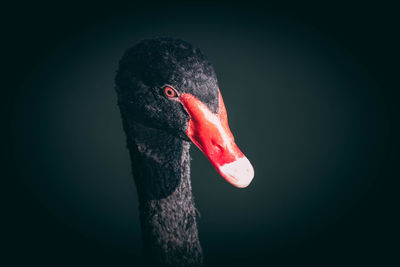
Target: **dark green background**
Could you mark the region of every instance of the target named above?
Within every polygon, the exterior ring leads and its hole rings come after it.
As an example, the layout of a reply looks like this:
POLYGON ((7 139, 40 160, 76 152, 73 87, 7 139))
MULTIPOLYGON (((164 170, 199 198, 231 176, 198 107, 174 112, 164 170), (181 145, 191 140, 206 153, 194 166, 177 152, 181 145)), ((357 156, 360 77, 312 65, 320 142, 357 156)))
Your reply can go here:
POLYGON ((2 99, 6 140, 5 181, 11 184, 5 186, 5 238, 7 266, 135 266, 146 262, 141 255, 137 196, 131 173, 113 82, 118 61, 126 49, 142 39, 163 36, 181 38, 199 47, 214 65, 228 112, 231 129, 239 146, 255 166, 254 182, 247 189, 238 189, 225 182, 196 148, 192 148, 192 183, 196 204, 201 214, 199 229, 207 266, 370 266, 389 266, 397 258, 397 187, 391 184, 396 177, 398 127, 394 124, 398 90, 392 79, 398 63, 394 58, 395 38, 398 33, 394 8, 383 3, 298 3, 264 4, 249 2, 244 4, 220 3, 156 3, 138 4, 131 2, 102 4, 18 3, 5 7, 4 31, 6 82, 2 99))

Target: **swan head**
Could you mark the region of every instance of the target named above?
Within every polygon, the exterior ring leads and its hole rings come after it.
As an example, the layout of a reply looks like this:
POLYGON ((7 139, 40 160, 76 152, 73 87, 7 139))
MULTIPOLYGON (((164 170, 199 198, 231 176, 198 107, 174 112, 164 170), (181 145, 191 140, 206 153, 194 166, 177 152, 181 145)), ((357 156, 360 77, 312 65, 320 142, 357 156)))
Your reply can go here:
POLYGON ((159 39, 144 40, 127 50, 120 62, 116 78, 116 87, 118 95, 118 101, 123 117, 129 124, 136 123, 166 131, 182 139, 193 142, 205 155, 223 178, 235 186, 241 188, 248 186, 253 178, 254 172, 252 165, 237 146, 228 125, 227 114, 219 88, 217 78, 213 67, 199 49, 184 41, 167 38, 157 38, 159 39))

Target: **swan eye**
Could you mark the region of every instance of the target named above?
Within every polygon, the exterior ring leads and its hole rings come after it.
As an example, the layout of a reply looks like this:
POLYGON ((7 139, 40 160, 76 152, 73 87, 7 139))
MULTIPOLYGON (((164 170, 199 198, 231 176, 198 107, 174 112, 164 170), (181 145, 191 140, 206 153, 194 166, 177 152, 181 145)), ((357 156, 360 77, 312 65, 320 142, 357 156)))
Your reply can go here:
POLYGON ((177 97, 177 93, 172 87, 166 86, 164 89, 164 91, 165 95, 169 98, 173 98, 177 97))

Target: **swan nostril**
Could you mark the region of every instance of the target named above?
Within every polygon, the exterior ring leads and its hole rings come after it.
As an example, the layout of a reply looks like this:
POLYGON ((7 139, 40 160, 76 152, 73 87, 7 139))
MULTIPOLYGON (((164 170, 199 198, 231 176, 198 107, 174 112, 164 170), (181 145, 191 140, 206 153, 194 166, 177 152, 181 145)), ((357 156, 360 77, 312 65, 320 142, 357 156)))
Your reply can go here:
POLYGON ((221 145, 217 144, 215 146, 217 151, 220 152, 224 151, 223 150, 223 147, 221 145))
POLYGON ((211 142, 212 145, 218 153, 222 152, 224 149, 222 145, 220 145, 220 143, 215 140, 212 139, 211 142))

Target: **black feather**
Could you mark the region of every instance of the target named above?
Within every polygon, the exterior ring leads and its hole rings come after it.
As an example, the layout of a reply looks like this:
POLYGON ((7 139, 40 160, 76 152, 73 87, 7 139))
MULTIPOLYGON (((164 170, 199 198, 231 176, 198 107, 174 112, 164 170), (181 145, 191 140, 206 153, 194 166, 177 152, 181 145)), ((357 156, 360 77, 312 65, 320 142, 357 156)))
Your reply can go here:
POLYGON ((163 86, 167 84, 172 86, 180 93, 191 93, 208 106, 214 112, 218 112, 218 83, 213 67, 200 50, 183 41, 167 38, 161 38, 150 40, 145 40, 127 50, 120 62, 116 77, 116 87, 119 105, 127 138, 127 143, 131 158, 133 175, 135 180, 139 197, 141 222, 144 251, 150 264, 157 266, 202 266, 202 250, 199 242, 196 218, 197 211, 195 207, 191 190, 190 175, 190 159, 189 152, 190 144, 185 134, 189 117, 185 110, 179 102, 168 99, 163 93, 163 86))

